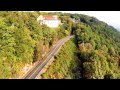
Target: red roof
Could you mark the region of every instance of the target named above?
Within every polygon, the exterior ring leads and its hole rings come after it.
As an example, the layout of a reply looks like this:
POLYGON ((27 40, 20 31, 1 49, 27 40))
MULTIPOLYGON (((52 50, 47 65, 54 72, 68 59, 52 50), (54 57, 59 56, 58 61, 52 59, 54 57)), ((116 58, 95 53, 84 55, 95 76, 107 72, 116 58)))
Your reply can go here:
POLYGON ((55 16, 43 16, 44 20, 57 20, 59 19, 55 16))

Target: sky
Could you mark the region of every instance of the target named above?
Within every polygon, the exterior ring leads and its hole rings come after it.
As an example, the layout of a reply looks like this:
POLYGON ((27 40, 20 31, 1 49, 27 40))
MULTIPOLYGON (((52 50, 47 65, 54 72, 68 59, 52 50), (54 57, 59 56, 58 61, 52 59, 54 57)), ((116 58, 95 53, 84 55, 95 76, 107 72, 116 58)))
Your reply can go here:
POLYGON ((93 16, 100 20, 101 21, 103 21, 109 25, 113 26, 115 28, 120 31, 120 11, 44 11, 47 12, 57 12, 70 13, 84 14, 86 15, 93 16))

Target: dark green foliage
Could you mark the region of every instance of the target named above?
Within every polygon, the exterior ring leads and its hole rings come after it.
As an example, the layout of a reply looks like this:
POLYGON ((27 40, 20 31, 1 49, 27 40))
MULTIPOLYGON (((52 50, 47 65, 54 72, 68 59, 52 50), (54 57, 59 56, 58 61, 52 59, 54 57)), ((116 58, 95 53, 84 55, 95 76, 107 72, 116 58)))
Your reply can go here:
POLYGON ((47 70, 43 75, 42 73, 42 78, 49 79, 76 79, 80 78, 79 65, 80 63, 77 56, 77 49, 75 44, 74 39, 73 39, 69 41, 64 45, 63 46, 55 57, 55 59, 53 63, 47 70))
POLYGON ((47 73, 42 76, 45 78, 77 78, 81 75, 78 74, 79 70, 78 67, 80 63, 82 65, 81 70, 83 78, 94 79, 103 79, 103 78, 107 79, 120 78, 120 32, 119 32, 114 28, 101 21, 100 21, 94 17, 90 17, 86 15, 78 14, 72 14, 66 13, 68 14, 58 13, 42 13, 35 11, 37 12, 26 12, 6 11, 1 11, 0 14, 0 78, 6 78, 17 77, 19 76, 24 65, 27 64, 32 63, 43 58, 43 54, 47 51, 48 51, 50 47, 52 47, 56 41, 69 35, 75 33, 75 42, 70 41, 64 45, 64 46, 61 50, 56 56, 56 60, 53 64, 48 70, 50 72, 45 72, 47 73), (57 28, 53 29, 50 28, 45 25, 40 25, 38 24, 36 19, 40 14, 51 15, 57 14, 63 23, 57 28), (77 54, 76 56, 76 49, 75 45, 76 43, 79 49, 79 54, 77 54), (75 19, 78 23, 73 23, 71 19, 75 19), (81 61, 81 63, 77 61, 77 55, 81 61), (49 74, 53 75, 54 76, 49 76, 49 74))
MULTIPOLYGON (((5 78, 18 77, 21 72, 21 70, 25 64, 33 63, 34 62, 43 58, 43 54, 47 51, 49 50, 49 49, 57 40, 62 38, 70 34, 71 24, 70 27, 65 28, 66 24, 62 24, 59 28, 53 29, 46 27, 48 26, 43 25, 39 25, 37 21, 37 17, 42 13, 36 12, 25 12, 7 11, 1 11, 0 14, 0 78, 5 78)), ((67 19, 65 20, 67 23, 66 22, 67 26, 70 22, 71 21, 67 19)), ((59 17, 60 16, 62 15, 58 13, 59 17)))
POLYGON ((81 23, 80 24, 76 26, 76 35, 77 43, 79 47, 80 53, 80 60, 82 60, 83 69, 82 69, 83 74, 83 78, 92 79, 112 79, 116 78, 116 79, 120 77, 120 71, 119 67, 120 57, 119 52, 120 54, 120 33, 112 27, 107 25, 106 23, 99 21, 96 19, 92 17, 81 15, 80 16, 81 23), (88 44, 90 45, 87 45, 88 44))

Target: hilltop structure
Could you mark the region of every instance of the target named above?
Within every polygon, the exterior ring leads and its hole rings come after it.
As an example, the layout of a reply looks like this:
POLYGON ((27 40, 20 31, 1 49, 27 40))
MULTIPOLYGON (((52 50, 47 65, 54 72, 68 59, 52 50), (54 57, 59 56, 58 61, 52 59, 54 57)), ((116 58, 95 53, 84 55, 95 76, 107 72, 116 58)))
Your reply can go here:
POLYGON ((61 22, 61 20, 59 20, 57 15, 50 15, 46 16, 40 15, 37 19, 37 20, 40 25, 44 24, 51 28, 55 28, 59 26, 61 22))

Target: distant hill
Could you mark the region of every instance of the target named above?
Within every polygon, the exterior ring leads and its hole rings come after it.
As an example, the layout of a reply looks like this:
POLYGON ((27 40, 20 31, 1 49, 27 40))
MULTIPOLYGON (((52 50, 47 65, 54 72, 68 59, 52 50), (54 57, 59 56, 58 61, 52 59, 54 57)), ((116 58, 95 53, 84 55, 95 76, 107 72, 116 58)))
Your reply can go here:
POLYGON ((120 33, 120 28, 118 28, 117 29, 120 33))
POLYGON ((76 38, 78 47, 80 52, 79 55, 79 59, 81 60, 82 64, 81 63, 82 70, 81 70, 83 79, 84 78, 91 79, 116 79, 120 78, 120 32, 113 27, 108 25, 104 22, 100 21, 97 19, 93 17, 90 17, 86 15, 73 15, 72 17, 76 18, 76 19, 80 20, 80 24, 77 25, 75 31, 76 38))

